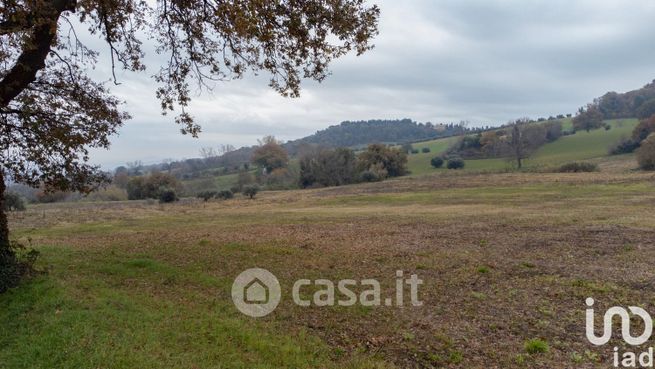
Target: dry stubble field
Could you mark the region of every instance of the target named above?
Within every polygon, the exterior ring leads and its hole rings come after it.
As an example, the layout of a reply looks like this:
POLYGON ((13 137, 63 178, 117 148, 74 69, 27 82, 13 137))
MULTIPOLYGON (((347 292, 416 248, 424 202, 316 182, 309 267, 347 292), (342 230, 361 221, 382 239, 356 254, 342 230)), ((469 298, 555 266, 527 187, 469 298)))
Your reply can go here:
POLYGON ((49 272, 0 298, 0 323, 9 330, 0 334, 0 368, 74 367, 79 368, 326 368, 330 367, 371 368, 609 368, 611 349, 592 347, 584 337, 585 298, 594 296, 599 310, 614 305, 655 306, 655 175, 620 171, 616 173, 560 174, 447 174, 328 189, 262 193, 253 201, 242 199, 205 203, 190 200, 171 205, 136 203, 70 204, 32 207, 24 214, 13 214, 10 225, 16 238, 31 243, 43 253, 39 264, 49 272), (303 279, 377 278, 383 285, 383 294, 391 295, 396 270, 417 274, 425 283, 418 289, 422 307, 297 307, 288 296, 294 280, 303 279), (257 320, 239 314, 231 303, 230 290, 233 277, 249 267, 267 268, 280 279, 284 298, 275 313, 257 320), (536 338, 549 345, 545 352, 527 352, 525 343, 536 338))

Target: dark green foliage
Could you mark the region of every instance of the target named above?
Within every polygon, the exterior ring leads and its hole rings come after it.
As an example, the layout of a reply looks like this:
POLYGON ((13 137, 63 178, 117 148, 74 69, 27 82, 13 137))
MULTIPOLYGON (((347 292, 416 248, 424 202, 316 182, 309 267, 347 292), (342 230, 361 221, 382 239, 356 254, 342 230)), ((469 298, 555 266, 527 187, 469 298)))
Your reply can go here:
POLYGON ((577 115, 573 119, 573 126, 576 131, 586 130, 588 132, 591 130, 600 128, 603 124, 603 115, 598 108, 598 107, 590 103, 586 108, 580 108, 577 115))
POLYGON ((374 171, 383 179, 386 177, 395 177, 407 174, 407 155, 402 150, 384 145, 380 144, 373 144, 368 146, 367 150, 360 154, 358 158, 358 167, 360 171, 374 171))
POLYGON ((224 200, 230 199, 234 197, 234 193, 232 191, 228 190, 221 190, 216 194, 216 198, 224 200))
POLYGON ((241 187, 237 185, 236 186, 232 186, 230 189, 231 192, 235 194, 241 192, 241 187))
POLYGON ((406 142, 415 142, 461 134, 466 130, 463 126, 456 124, 451 124, 440 126, 438 131, 432 123, 418 123, 408 119, 400 120, 375 120, 351 122, 347 121, 317 132, 314 135, 290 142, 285 145, 290 152, 294 152, 304 144, 313 144, 331 148, 342 147, 352 147, 360 145, 366 145, 377 142, 393 143, 406 142))
POLYGON ((18 193, 8 191, 4 193, 3 210, 8 211, 24 211, 26 208, 25 201, 18 193))
POLYGON ((448 160, 447 164, 447 168, 449 169, 453 169, 457 170, 458 169, 462 169, 465 167, 465 163, 463 159, 459 158, 452 158, 448 160))
POLYGON ((654 115, 646 119, 642 119, 633 131, 631 138, 625 138, 612 147, 610 149, 610 154, 614 155, 631 153, 638 149, 641 145, 641 144, 650 134, 655 133, 655 115, 654 115))
POLYGON ((642 119, 646 119, 654 115, 655 115, 655 98, 651 98, 653 99, 648 100, 641 105, 636 111, 636 114, 637 118, 642 119))
POLYGON ((429 147, 423 147, 421 150, 422 153, 429 153, 431 151, 429 147))
POLYGON ((181 186, 178 180, 173 176, 169 174, 156 172, 146 176, 133 177, 127 184, 128 199, 132 200, 147 199, 160 199, 161 195, 164 190, 172 190, 176 193, 181 190, 181 186))
POLYGON ((0 250, 0 294, 5 292, 10 288, 16 287, 22 278, 29 277, 40 272, 34 267, 39 256, 39 252, 16 241, 9 241, 8 247, 0 250))
POLYGON ((481 140, 481 134, 478 134, 474 135, 464 136, 461 142, 460 146, 461 150, 478 149, 482 148, 481 147, 480 138, 481 140))
POLYGON ((557 140, 558 139, 562 136, 563 136, 563 132, 562 123, 558 121, 556 122, 549 122, 544 124, 545 129, 546 131, 546 135, 545 137, 548 142, 552 142, 557 140))
POLYGON ((413 147, 411 143, 406 143, 401 146, 403 147, 401 147, 404 152, 408 154, 412 152, 413 148, 413 147))
POLYGON ((160 188, 158 192, 159 194, 159 202, 162 203, 170 203, 178 201, 179 199, 175 190, 171 188, 167 188, 163 187, 165 188, 160 188))
POLYGON ((413 149, 409 152, 411 152, 411 154, 418 154, 419 152, 419 150, 417 149, 413 149))
POLYGON ((444 160, 442 157, 438 156, 431 159, 431 163, 432 167, 436 168, 440 168, 443 167, 444 161, 444 160))
POLYGON ((360 178, 362 182, 376 182, 381 180, 381 179, 378 174, 373 171, 367 170, 365 171, 364 171, 360 174, 360 178))
POLYGON ((563 173, 569 173, 590 172, 595 172, 599 170, 597 165, 593 163, 583 162, 571 162, 573 163, 568 163, 561 166, 558 170, 558 172, 563 173))
POLYGON ((244 187, 242 192, 243 194, 251 199, 252 199, 256 196, 259 191, 259 187, 256 185, 251 185, 244 187))
POLYGON ((2 248, 4 249, 0 249, 0 294, 18 285, 21 276, 19 270, 19 266, 14 253, 10 250, 2 248))
POLYGON ((632 138, 627 138, 620 141, 611 147, 609 151, 610 155, 618 155, 630 153, 634 152, 640 146, 640 142, 632 138))
POLYGON ((318 149, 312 150, 301 155, 300 160, 300 176, 299 183, 301 187, 305 188, 318 185, 321 186, 337 186, 357 182, 357 160, 353 151, 346 148, 339 148, 337 149, 318 149))
POLYGON ((598 106, 599 110, 603 115, 605 119, 614 119, 622 117, 628 107, 627 102, 623 99, 621 95, 615 92, 609 92, 599 99, 598 100, 598 106))
POLYGON ((215 192, 217 191, 204 191, 197 194, 197 198, 204 199, 202 200, 206 202, 209 200, 215 197, 217 193, 215 192))
POLYGON ((654 112, 655 104, 655 83, 650 83, 642 88, 624 93, 609 92, 594 101, 605 120, 606 119, 634 118, 632 117, 645 118, 650 116, 649 112, 654 112))

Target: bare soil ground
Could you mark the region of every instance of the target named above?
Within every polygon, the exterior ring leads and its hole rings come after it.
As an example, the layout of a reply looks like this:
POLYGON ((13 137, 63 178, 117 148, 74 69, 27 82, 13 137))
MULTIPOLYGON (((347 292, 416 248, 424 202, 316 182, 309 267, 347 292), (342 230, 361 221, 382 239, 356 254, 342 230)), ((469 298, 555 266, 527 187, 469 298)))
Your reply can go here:
POLYGON ((170 206, 143 202, 90 204, 83 203, 40 206, 12 215, 11 226, 15 236, 44 250, 43 264, 51 270, 49 277, 73 286, 83 300, 85 291, 84 279, 107 272, 86 269, 87 264, 147 259, 185 273, 173 278, 146 278, 137 273, 110 275, 111 288, 194 306, 198 301, 221 304, 228 315, 249 322, 231 307, 230 283, 244 268, 266 267, 279 278, 286 296, 276 311, 261 320, 293 337, 306 333, 329 345, 331 362, 357 355, 376 357, 400 368, 609 368, 612 344, 598 349, 587 342, 584 328, 585 298, 595 297, 598 311, 613 305, 641 305, 652 311, 655 298, 655 174, 622 172, 577 174, 518 173, 496 174, 451 174, 402 179, 372 184, 313 190, 262 193, 254 200, 241 199, 204 203, 189 199, 170 206), (418 275, 425 283, 418 289, 422 307, 297 307, 288 296, 294 281, 301 278, 352 279, 377 278, 383 285, 383 295, 392 295, 396 270, 418 275), (538 338, 549 344, 547 353, 527 353, 525 343, 538 338), (203 276, 221 283, 202 283, 186 274, 203 276), (67 250, 66 258, 56 257, 57 250, 67 250))

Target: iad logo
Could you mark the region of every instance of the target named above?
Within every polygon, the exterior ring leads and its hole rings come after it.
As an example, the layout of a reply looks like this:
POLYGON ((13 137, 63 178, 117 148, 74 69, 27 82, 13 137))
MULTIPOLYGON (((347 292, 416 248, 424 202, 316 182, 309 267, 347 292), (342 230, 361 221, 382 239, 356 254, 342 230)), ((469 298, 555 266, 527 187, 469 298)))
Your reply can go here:
MULTIPOLYGON (((586 303, 588 307, 586 310, 586 337, 593 345, 600 346, 607 344, 612 337, 613 325, 614 317, 619 317, 621 324, 621 335, 623 340, 628 344, 634 346, 639 346, 644 344, 650 339, 653 329, 653 322, 649 313, 640 307, 630 306, 626 309, 622 307, 611 307, 604 313, 603 320, 602 334, 600 337, 595 335, 595 313, 593 307, 595 303, 594 298, 587 298, 586 303), (631 328, 631 314, 639 318, 643 321, 643 333, 636 337, 632 335, 631 328)), ((620 355, 618 347, 614 347, 614 367, 633 368, 653 368, 653 348, 651 347, 646 351, 639 353, 627 351, 620 355)))
POLYGON ((608 343, 612 334, 612 324, 614 316, 619 316, 621 319, 621 330, 623 340, 630 345, 637 346, 644 344, 652 336, 653 324, 652 319, 648 312, 639 307, 632 306, 628 307, 630 313, 638 316, 644 321, 644 331, 640 336, 632 337, 630 330, 630 315, 627 310, 621 307, 613 307, 607 310, 604 316, 603 323, 603 334, 600 338, 596 336, 594 330, 595 326, 594 321, 594 309, 592 308, 595 302, 593 298, 589 298, 585 301, 588 307, 586 311, 586 335, 588 340, 594 345, 601 346, 608 343))

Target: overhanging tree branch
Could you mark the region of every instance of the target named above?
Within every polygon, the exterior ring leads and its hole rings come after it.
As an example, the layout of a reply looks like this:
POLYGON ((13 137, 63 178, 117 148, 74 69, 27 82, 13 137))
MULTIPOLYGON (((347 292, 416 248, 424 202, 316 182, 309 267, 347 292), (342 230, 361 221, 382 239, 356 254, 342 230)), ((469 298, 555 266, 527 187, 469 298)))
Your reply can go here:
POLYGON ((35 81, 37 72, 45 67, 45 61, 51 50, 51 47, 57 35, 57 22, 62 13, 66 11, 75 11, 76 0, 55 0, 50 3, 51 8, 41 10, 48 15, 44 17, 42 22, 32 28, 33 30, 30 38, 26 41, 22 52, 17 59, 15 64, 0 82, 0 107, 5 107, 31 83, 35 81))

